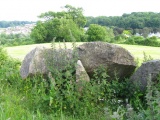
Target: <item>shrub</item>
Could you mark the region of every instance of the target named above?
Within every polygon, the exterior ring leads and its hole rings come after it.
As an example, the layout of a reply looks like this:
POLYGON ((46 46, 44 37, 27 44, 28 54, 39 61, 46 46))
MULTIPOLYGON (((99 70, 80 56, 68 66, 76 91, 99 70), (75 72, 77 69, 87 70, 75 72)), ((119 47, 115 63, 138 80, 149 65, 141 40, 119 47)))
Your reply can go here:
POLYGON ((129 37, 124 43, 126 44, 139 45, 151 46, 158 47, 160 46, 160 42, 158 41, 156 37, 144 38, 140 36, 131 36, 133 37, 129 37))
POLYGON ((149 37, 151 38, 146 38, 144 41, 143 45, 149 46, 160 47, 160 43, 157 39, 156 37, 149 37))
POLYGON ((22 45, 33 44, 34 43, 33 39, 31 39, 29 35, 17 34, 13 34, 7 35, 3 33, 4 34, 0 34, 0 44, 4 46, 15 46, 22 45))
POLYGON ((2 64, 3 65, 8 58, 7 52, 1 47, 0 48, 0 68, 2 64))
POLYGON ((10 81, 10 82, 12 81, 13 83, 12 78, 13 77, 16 75, 17 75, 18 69, 19 71, 20 62, 17 60, 10 58, 5 50, 1 47, 0 48, 0 79, 10 81))
POLYGON ((116 36, 109 41, 112 43, 124 43, 122 42, 126 41, 126 36, 122 34, 116 36))
POLYGON ((88 36, 88 41, 106 41, 106 39, 107 31, 105 27, 95 24, 91 24, 89 27, 89 28, 86 33, 88 36))

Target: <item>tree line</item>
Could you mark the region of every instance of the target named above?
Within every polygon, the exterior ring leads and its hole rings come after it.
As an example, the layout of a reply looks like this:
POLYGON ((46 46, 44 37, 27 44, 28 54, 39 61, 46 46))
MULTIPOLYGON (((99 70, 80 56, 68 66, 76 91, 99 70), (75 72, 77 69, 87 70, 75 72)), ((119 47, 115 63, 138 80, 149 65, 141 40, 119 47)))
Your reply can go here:
POLYGON ((4 28, 17 26, 21 26, 22 25, 35 23, 36 22, 28 21, 0 21, 0 28, 4 28))
POLYGON ((91 24, 97 24, 105 26, 115 26, 127 29, 130 28, 134 29, 138 28, 136 29, 141 29, 145 27, 160 28, 160 13, 148 12, 133 12, 130 14, 126 14, 126 13, 121 16, 111 16, 109 17, 105 16, 91 17, 87 17, 87 22, 86 26, 89 26, 91 24))
MULTIPOLYGON (((36 26, 32 29, 30 36, 32 42, 39 43, 52 42, 50 41, 55 40, 56 42, 63 41, 70 42, 74 41, 79 42, 96 41, 113 42, 123 42, 127 41, 128 44, 128 38, 127 36, 131 36, 137 33, 144 37, 143 40, 145 42, 141 42, 141 45, 145 43, 149 33, 153 33, 160 32, 160 18, 160 13, 146 12, 140 12, 136 13, 136 12, 129 14, 124 14, 121 16, 116 16, 108 17, 104 16, 94 17, 85 17, 83 14, 83 9, 81 8, 76 8, 70 5, 67 5, 63 7, 63 11, 58 12, 50 11, 43 13, 38 16, 40 20, 36 22, 36 26)), ((137 38, 135 39, 136 38, 129 40, 129 43, 139 44, 139 42, 137 43, 137 38)), ((1 43, 3 44, 4 40, 0 39, 1 43)), ((157 41, 157 38, 153 40, 157 41)))
POLYGON ((153 32, 153 33, 160 32, 160 13, 148 12, 134 12, 130 14, 126 14, 126 13, 121 16, 112 16, 108 17, 106 16, 90 17, 86 17, 87 21, 85 27, 89 27, 90 24, 98 24, 104 26, 113 27, 114 29, 118 29, 115 31, 122 32, 125 28, 125 30, 129 30, 133 33, 131 34, 139 33, 143 33, 144 29, 144 27, 146 31, 153 32))

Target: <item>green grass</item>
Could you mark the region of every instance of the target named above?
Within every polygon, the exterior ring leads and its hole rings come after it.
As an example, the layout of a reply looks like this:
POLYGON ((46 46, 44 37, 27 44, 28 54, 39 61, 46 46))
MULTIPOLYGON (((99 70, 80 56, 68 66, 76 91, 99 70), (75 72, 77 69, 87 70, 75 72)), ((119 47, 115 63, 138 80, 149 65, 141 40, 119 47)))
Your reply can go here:
POLYGON ((126 49, 130 52, 131 52, 131 54, 136 58, 140 58, 138 59, 143 60, 143 59, 144 55, 143 57, 144 52, 148 55, 149 55, 154 59, 160 59, 160 47, 156 47, 144 46, 136 45, 132 45, 118 44, 119 45, 126 49))
POLYGON ((10 47, 6 47, 6 49, 9 55, 14 58, 18 59, 23 60, 23 59, 27 53, 33 49, 38 46, 50 47, 52 45, 50 43, 46 43, 44 44, 40 44, 26 45, 18 46, 10 47))
MULTIPOLYGON (((23 60, 26 54, 36 47, 39 46, 43 46, 47 48, 51 48, 51 43, 45 43, 41 44, 37 44, 29 45, 16 46, 10 47, 6 47, 6 49, 9 55, 14 58, 21 60, 23 60)), ((60 43, 56 43, 56 46, 58 49, 59 45, 62 47, 65 45, 62 43, 58 44, 60 43)), ((72 43, 65 43, 67 44, 67 48, 72 48, 72 43)), ((79 45, 83 43, 78 43, 75 45, 79 45)))
MULTIPOLYGON (((129 51, 135 58, 140 58, 138 59, 142 60, 144 56, 143 55, 144 51, 147 55, 149 55, 154 59, 160 59, 160 47, 153 47, 147 46, 133 45, 117 44, 117 45, 121 46, 129 51)), ((51 47, 51 43, 47 43, 43 44, 39 44, 27 45, 12 47, 6 47, 6 49, 9 55, 14 58, 18 59, 23 60, 23 59, 27 53, 33 49, 38 46, 43 46, 48 48, 51 47)), ((67 44, 67 48, 71 48, 72 44, 73 43, 65 43, 67 44)), ((59 43, 56 43, 56 46, 59 46, 59 43)), ((81 43, 77 43, 77 45, 83 44, 81 43)), ((61 46, 63 46, 63 43, 60 43, 61 46)))

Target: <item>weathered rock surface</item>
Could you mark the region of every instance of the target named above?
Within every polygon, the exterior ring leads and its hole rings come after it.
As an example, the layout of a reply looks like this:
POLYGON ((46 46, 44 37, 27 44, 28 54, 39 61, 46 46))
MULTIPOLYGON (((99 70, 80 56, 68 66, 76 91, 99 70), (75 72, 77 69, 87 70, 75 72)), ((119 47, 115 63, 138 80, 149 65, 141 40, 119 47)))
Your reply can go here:
MULTIPOLYGON (((78 66, 81 66, 79 75, 80 74, 84 74, 83 70, 87 70, 85 71, 88 73, 82 77, 82 78, 85 76, 87 81, 89 81, 87 74, 90 76, 91 77, 92 77, 95 69, 99 68, 99 66, 103 66, 108 72, 109 77, 110 75, 111 81, 115 76, 121 79, 130 76, 136 67, 133 56, 126 50, 123 48, 116 45, 111 44, 103 42, 89 42, 91 43, 86 43, 81 45, 77 47, 78 57, 82 64, 78 61, 78 66)), ((46 74, 54 69, 60 70, 62 71, 67 69, 67 64, 72 65, 74 66, 77 61, 76 58, 73 53, 73 50, 67 49, 57 49, 59 50, 51 49, 47 49, 43 47, 37 47, 27 54, 22 63, 21 70, 20 68, 20 73, 23 79, 28 78, 26 77, 34 75, 38 73, 42 74, 46 74)), ((77 80, 79 79, 77 75, 77 80)))
POLYGON ((66 65, 72 61, 72 50, 66 49, 57 49, 59 50, 48 49, 44 47, 36 47, 36 48, 29 52, 25 57, 22 63, 20 71, 20 74, 23 79, 27 78, 28 76, 32 76, 36 74, 43 74, 41 75, 47 74, 49 70, 55 69, 60 70, 65 69, 66 65))
POLYGON ((121 79, 127 77, 128 77, 132 74, 136 67, 136 65, 134 61, 134 57, 125 49, 119 46, 103 42, 88 42, 90 43, 85 43, 77 47, 79 58, 81 61, 85 69, 90 77, 93 76, 94 70, 95 69, 96 69, 100 66, 102 66, 106 68, 110 77, 110 79, 114 79, 115 75, 115 73, 117 77, 121 79))
POLYGON ((47 72, 47 69, 45 64, 45 60, 42 53, 46 48, 42 47, 36 47, 36 48, 29 52, 25 57, 22 63, 20 70, 20 74, 23 79, 27 78, 29 75, 33 75, 38 73, 42 73, 43 74, 47 72))
POLYGON ((48 49, 46 50, 45 50, 44 54, 46 62, 47 67, 51 72, 53 69, 62 70, 60 71, 67 69, 68 65, 70 66, 71 65, 75 65, 75 62, 74 64, 75 60, 73 58, 73 51, 70 49, 57 49, 51 50, 53 49, 48 49))
POLYGON ((77 61, 76 72, 76 82, 79 83, 80 81, 84 81, 89 82, 90 80, 90 79, 87 73, 80 60, 77 61))
POLYGON ((135 73, 131 76, 130 80, 134 82, 134 83, 139 85, 141 89, 142 90, 146 89, 148 79, 151 79, 151 81, 156 81, 156 79, 158 75, 159 73, 160 75, 160 60, 150 60, 152 61, 145 62, 139 67, 135 73))
POLYGON ((90 82, 90 79, 87 73, 80 60, 77 61, 76 70, 76 78, 77 88, 78 92, 82 95, 82 91, 84 87, 84 84, 85 86, 86 82, 90 82))

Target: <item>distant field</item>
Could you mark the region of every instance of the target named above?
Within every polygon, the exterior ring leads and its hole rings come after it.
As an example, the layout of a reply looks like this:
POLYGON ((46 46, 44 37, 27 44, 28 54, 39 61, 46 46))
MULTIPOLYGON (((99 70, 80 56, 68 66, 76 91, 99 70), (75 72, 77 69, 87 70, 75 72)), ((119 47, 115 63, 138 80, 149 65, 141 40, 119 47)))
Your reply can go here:
MULTIPOLYGON (((149 54, 152 58, 156 59, 160 59, 160 47, 153 47, 145 46, 133 45, 129 45, 119 44, 117 45, 121 46, 131 52, 131 54, 136 58, 140 58, 138 59, 142 60, 144 56, 143 57, 143 52, 145 52, 148 56, 149 54)), ((11 57, 16 58, 22 60, 23 60, 23 59, 27 53, 33 49, 37 46, 44 46, 49 48, 50 46, 51 48, 51 43, 46 43, 44 44, 40 44, 26 45, 22 46, 10 47, 6 47, 6 49, 8 53, 11 57)), ((67 47, 67 48, 71 48, 72 47, 72 43, 66 43, 67 47)), ((77 43, 77 46, 81 44, 84 44, 82 43, 77 43)), ((59 46, 58 42, 57 44, 56 42, 56 46, 59 46)), ((63 43, 59 44, 62 46, 63 46, 63 43)))
POLYGON ((40 44, 26 45, 11 47, 6 47, 6 49, 8 53, 11 57, 16 58, 22 60, 23 60, 23 59, 27 53, 33 49, 37 46, 43 46, 48 47, 51 45, 47 43, 48 44, 40 44))
MULTIPOLYGON (((26 54, 33 49, 38 46, 43 46, 48 48, 51 47, 51 43, 44 43, 42 44, 25 45, 19 46, 10 47, 6 47, 6 49, 9 55, 14 58, 21 60, 23 60, 26 54)), ((66 43, 67 48, 72 48, 72 43, 66 43)), ((59 43, 61 44, 57 43, 56 44, 57 49, 59 46, 59 44, 62 48, 64 45, 64 43, 59 43)), ((79 45, 84 43, 76 43, 76 45, 79 45)))
POLYGON ((132 55, 136 58, 138 58, 142 60, 144 56, 143 54, 144 52, 148 55, 149 55, 154 59, 160 59, 160 47, 154 47, 146 46, 132 45, 118 44, 119 45, 123 47, 132 53, 132 55))

